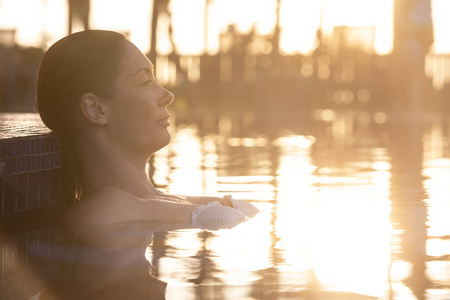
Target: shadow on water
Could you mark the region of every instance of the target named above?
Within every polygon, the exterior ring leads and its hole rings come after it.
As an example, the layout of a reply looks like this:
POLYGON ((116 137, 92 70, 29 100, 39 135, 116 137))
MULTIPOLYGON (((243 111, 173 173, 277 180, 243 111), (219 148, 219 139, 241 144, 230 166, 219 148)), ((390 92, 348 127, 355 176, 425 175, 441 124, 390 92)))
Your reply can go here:
MULTIPOLYGON (((417 299, 422 300, 426 299, 426 292, 431 283, 426 274, 426 264, 428 260, 426 248, 427 238, 427 219, 428 215, 426 202, 427 196, 423 186, 424 178, 422 174, 423 164, 423 123, 412 120, 408 122, 400 122, 392 124, 390 134, 391 172, 391 186, 390 190, 391 210, 390 217, 394 232, 393 231, 391 265, 401 260, 411 264, 410 275, 402 280, 403 284, 409 288, 417 299)), ((390 285, 391 289, 390 299, 394 299, 396 294, 391 277, 390 285)))
POLYGON ((188 280, 195 285, 195 294, 197 299, 225 299, 223 288, 224 283, 218 275, 222 272, 219 267, 217 267, 212 258, 212 252, 208 247, 209 240, 214 237, 214 233, 207 231, 202 231, 197 234, 200 242, 201 246, 197 253, 193 257, 195 260, 193 268, 195 270, 193 278, 188 280))

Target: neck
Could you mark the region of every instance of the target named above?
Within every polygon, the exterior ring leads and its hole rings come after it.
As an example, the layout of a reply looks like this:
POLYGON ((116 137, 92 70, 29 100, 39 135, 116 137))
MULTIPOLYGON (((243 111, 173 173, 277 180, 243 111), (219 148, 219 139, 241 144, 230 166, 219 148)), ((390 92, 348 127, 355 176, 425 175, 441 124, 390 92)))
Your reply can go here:
POLYGON ((122 189, 138 197, 145 198, 157 194, 158 192, 151 183, 145 170, 148 157, 146 154, 133 153, 133 155, 126 153, 119 147, 99 147, 98 144, 87 143, 79 145, 79 150, 82 172, 83 190, 83 194, 87 195, 97 189, 103 187, 111 186, 122 189))

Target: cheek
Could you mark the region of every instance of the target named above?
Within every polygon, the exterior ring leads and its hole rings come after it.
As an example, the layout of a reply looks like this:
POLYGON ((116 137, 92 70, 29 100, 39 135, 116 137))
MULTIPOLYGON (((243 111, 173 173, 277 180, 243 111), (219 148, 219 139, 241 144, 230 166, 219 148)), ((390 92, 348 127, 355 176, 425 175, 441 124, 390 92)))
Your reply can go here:
POLYGON ((170 142, 170 137, 168 132, 162 132, 160 126, 156 125, 158 114, 158 108, 155 99, 156 95, 148 90, 144 90, 122 89, 120 94, 116 94, 113 110, 114 125, 111 131, 119 135, 122 143, 140 144, 141 146, 153 142, 160 144, 170 142))
POLYGON ((150 99, 143 94, 135 93, 128 93, 127 97, 121 97, 119 105, 117 105, 115 112, 119 115, 121 119, 125 120, 125 123, 135 124, 139 121, 150 120, 154 118, 156 113, 156 108, 152 101, 147 101, 150 99))

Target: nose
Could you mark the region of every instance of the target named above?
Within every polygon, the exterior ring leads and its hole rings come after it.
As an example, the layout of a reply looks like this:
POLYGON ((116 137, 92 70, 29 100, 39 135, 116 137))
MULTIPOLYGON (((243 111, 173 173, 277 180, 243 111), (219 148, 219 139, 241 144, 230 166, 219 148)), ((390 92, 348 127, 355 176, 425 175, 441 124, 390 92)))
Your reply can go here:
POLYGON ((164 91, 164 95, 160 98, 159 105, 162 107, 166 107, 172 103, 174 99, 174 97, 173 93, 172 93, 164 88, 163 87, 164 91))

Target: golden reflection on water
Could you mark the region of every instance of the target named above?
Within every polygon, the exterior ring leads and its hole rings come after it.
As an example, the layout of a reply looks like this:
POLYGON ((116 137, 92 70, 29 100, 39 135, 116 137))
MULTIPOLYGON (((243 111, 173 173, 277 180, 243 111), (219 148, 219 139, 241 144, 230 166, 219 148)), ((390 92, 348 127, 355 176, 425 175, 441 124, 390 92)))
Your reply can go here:
MULTIPOLYGON (((427 272, 429 279, 448 288, 450 280, 450 263, 448 258, 450 257, 450 225, 449 218, 450 214, 449 187, 448 179, 450 175, 450 159, 444 157, 447 153, 448 149, 445 142, 447 139, 443 133, 444 129, 442 125, 434 124, 424 136, 425 156, 423 170, 423 174, 426 178, 423 183, 428 195, 426 202, 428 219, 427 217, 428 234, 429 238, 426 244, 426 251, 429 256, 442 259, 435 261, 430 260, 427 264, 427 272)), ((448 295, 443 296, 448 298, 448 295)))
POLYGON ((212 232, 206 237, 199 231, 172 232, 166 240, 170 250, 160 263, 162 280, 169 282, 168 299, 197 299, 200 292, 229 299, 253 299, 249 295, 272 295, 270 299, 296 299, 306 291, 318 296, 325 291, 333 293, 351 293, 385 299, 445 299, 449 298, 450 266, 448 259, 450 252, 450 226, 448 220, 450 214, 449 189, 447 180, 450 170, 447 139, 444 124, 395 125, 387 140, 384 131, 370 134, 364 130, 357 132, 344 122, 341 128, 347 128, 347 133, 323 130, 329 134, 304 135, 282 134, 278 138, 258 137, 233 137, 230 130, 224 135, 204 134, 194 126, 177 128, 173 133, 173 145, 155 156, 154 164, 158 167, 154 177, 168 192, 220 196, 231 193, 232 197, 251 200, 262 211, 255 218, 232 229, 212 232), (193 265, 204 269, 201 283, 194 284, 189 280, 193 265), (169 169, 158 168, 169 162, 169 169), (222 286, 219 293, 214 287, 222 286))

